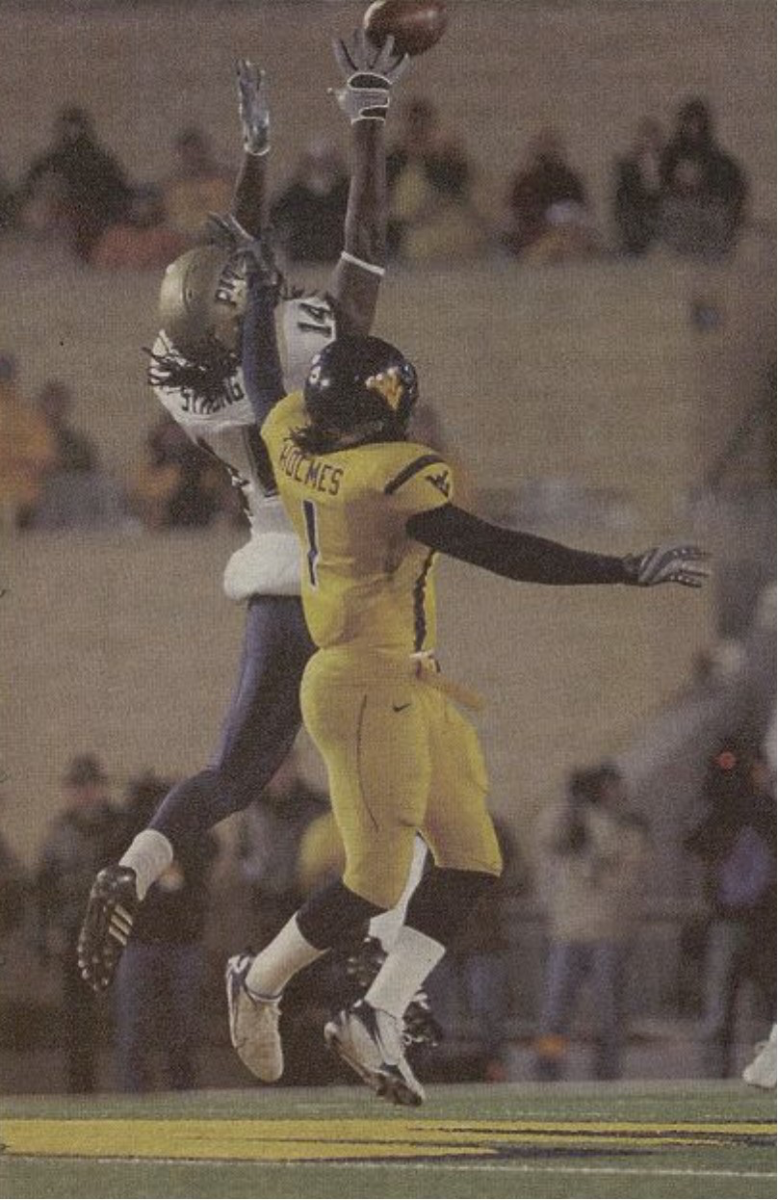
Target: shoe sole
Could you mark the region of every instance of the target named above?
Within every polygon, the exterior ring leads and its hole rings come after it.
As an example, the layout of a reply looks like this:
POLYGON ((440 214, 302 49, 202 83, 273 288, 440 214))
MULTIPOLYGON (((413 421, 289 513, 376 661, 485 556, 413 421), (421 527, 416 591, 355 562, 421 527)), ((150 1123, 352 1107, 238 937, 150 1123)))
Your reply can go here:
POLYGON ((417 1094, 399 1077, 380 1071, 372 1071, 366 1067, 349 1052, 340 1039, 338 1031, 335 1027, 325 1026, 325 1042, 328 1048, 362 1079, 379 1097, 401 1106, 416 1107, 422 1104, 423 1098, 417 1094))
POLYGON ((109 890, 101 890, 95 895, 90 895, 84 920, 77 943, 77 961, 82 979, 97 993, 105 992, 113 981, 122 954, 127 945, 133 930, 135 915, 114 899, 109 890), (103 932, 97 937, 94 933, 96 927, 103 932))

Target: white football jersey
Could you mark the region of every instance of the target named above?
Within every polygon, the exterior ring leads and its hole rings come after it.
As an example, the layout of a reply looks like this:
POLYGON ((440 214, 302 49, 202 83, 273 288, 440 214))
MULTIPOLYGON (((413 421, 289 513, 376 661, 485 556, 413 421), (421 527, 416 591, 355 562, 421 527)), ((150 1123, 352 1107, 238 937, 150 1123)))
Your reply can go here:
MULTIPOLYGON (((220 460, 238 491, 252 532, 249 542, 231 556, 224 573, 224 590, 230 598, 239 602, 257 594, 296 595, 300 592, 300 551, 298 541, 284 512, 245 387, 241 367, 225 380, 223 395, 216 400, 198 398, 189 390, 154 383, 154 391, 160 402, 197 445, 220 460)), ((335 315, 329 298, 316 293, 280 302, 276 317, 285 388, 288 393, 302 388, 312 356, 335 338, 335 315)), ((162 331, 153 346, 153 354, 186 361, 162 331)))

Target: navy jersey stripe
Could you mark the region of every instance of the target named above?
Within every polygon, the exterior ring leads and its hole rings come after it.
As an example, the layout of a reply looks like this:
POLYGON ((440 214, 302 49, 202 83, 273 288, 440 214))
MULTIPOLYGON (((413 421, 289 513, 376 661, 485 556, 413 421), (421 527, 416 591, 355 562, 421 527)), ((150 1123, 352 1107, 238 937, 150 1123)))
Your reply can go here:
POLYGON ((409 464, 384 486, 384 494, 391 495, 416 474, 428 466, 445 461, 436 454, 427 454, 419 457, 409 464))
POLYGON ((426 557, 421 571, 414 586, 413 593, 414 615, 414 652, 423 650, 427 632, 427 627, 425 606, 427 578, 436 553, 432 550, 426 557))

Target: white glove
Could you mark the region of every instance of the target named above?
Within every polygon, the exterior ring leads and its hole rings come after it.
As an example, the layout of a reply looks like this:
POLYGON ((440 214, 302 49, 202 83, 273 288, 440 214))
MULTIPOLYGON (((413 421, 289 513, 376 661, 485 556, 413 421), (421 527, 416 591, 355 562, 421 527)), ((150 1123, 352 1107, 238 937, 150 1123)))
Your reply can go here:
POLYGON ((623 561, 630 578, 629 582, 637 586, 652 586, 665 583, 675 583, 690 587, 700 588, 711 572, 705 563, 709 556, 706 552, 695 546, 686 545, 679 547, 655 547, 646 551, 642 554, 626 557, 623 561))
POLYGON ((334 94, 341 109, 349 118, 352 124, 361 120, 385 120, 389 105, 391 87, 400 79, 407 69, 410 60, 408 55, 400 55, 394 51, 394 40, 391 34, 379 49, 370 43, 364 30, 360 28, 353 34, 350 45, 344 39, 337 39, 332 43, 336 60, 345 80, 344 87, 328 90, 334 94))
POLYGON ((270 126, 270 116, 265 79, 265 72, 248 59, 237 59, 236 70, 240 121, 242 128, 244 150, 247 154, 258 156, 268 153, 270 146, 269 130, 270 126))

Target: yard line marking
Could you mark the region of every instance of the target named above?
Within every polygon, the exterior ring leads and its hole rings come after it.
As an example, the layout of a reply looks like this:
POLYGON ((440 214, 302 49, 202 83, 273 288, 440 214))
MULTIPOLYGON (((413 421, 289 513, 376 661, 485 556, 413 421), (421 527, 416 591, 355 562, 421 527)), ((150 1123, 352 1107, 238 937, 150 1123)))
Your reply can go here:
MULTIPOLYGON (((414 1162, 358 1160, 287 1161, 283 1160, 263 1161, 263 1167, 279 1167, 286 1170, 331 1168, 356 1170, 371 1169, 390 1170, 479 1171, 532 1174, 537 1173, 572 1175, 595 1174, 638 1176, 688 1176, 705 1178, 776 1179, 776 1171, 721 1170, 682 1168, 635 1168, 583 1166, 550 1166, 504 1162, 484 1163, 480 1162, 450 1163, 435 1159, 414 1162)), ((257 1160, 168 1158, 164 1157, 91 1156, 83 1158, 61 1155, 14 1155, 7 1160, 20 1163, 38 1163, 42 1161, 66 1159, 71 1162, 92 1163, 107 1165, 118 1163, 133 1165, 149 1164, 171 1166, 223 1167, 226 1162, 234 1166, 254 1166, 257 1160)))

